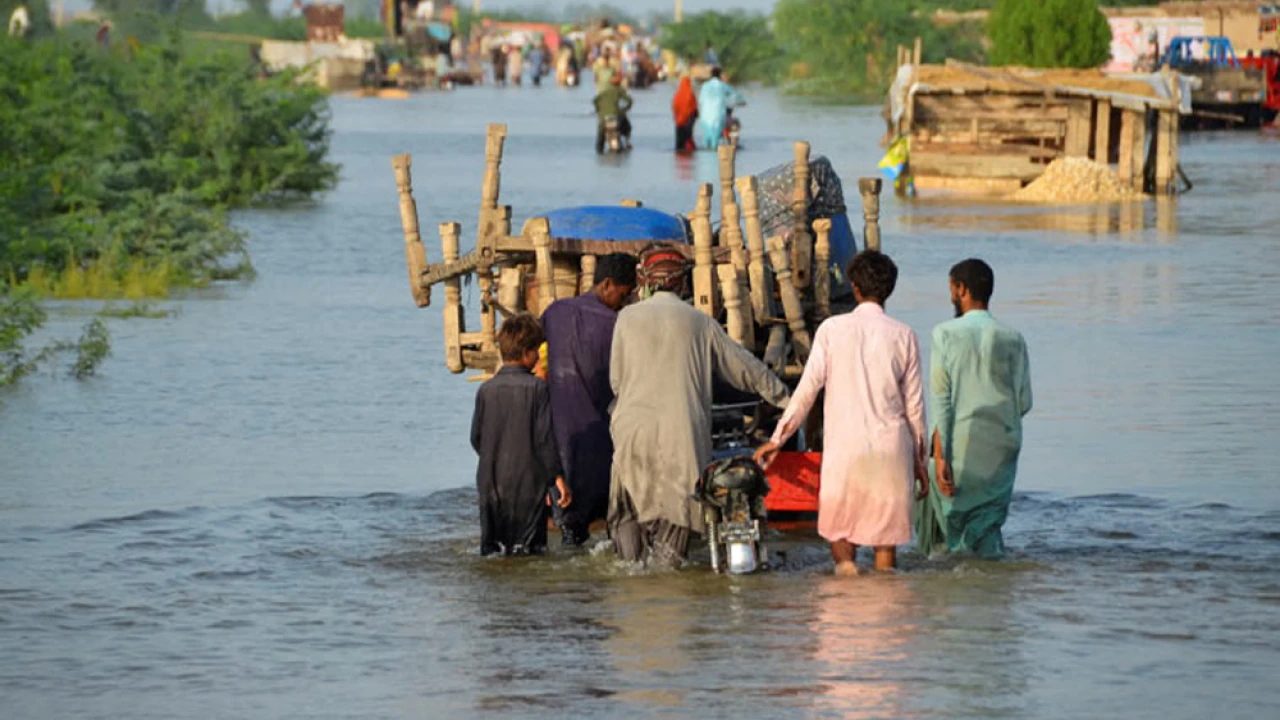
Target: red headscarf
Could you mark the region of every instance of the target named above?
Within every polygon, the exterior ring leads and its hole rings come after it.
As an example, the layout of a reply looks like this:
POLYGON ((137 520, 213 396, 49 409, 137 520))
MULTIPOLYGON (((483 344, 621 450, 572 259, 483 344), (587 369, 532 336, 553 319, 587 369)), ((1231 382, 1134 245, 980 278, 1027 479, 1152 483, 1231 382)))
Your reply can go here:
POLYGON ((685 125, 692 121, 696 116, 698 108, 697 99, 693 91, 690 79, 687 75, 682 77, 672 103, 673 114, 676 125, 685 125))

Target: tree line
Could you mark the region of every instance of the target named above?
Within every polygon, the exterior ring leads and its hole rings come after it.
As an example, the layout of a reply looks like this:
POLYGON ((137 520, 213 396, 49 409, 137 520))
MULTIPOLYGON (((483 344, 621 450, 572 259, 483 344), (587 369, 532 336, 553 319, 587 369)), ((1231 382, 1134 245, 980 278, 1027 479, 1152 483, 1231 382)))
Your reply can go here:
POLYGON ((715 49, 726 73, 737 81, 777 84, 795 93, 877 101, 892 81, 898 45, 912 46, 916 37, 923 39, 923 62, 939 63, 949 58, 968 62, 1049 67, 1096 67, 1107 62, 1111 37, 1109 27, 1095 0, 903 0, 889 3, 881 0, 780 0, 770 15, 741 12, 705 12, 687 17, 683 23, 664 25, 660 37, 663 46, 690 60, 700 60, 707 45, 715 49), (986 22, 960 21, 939 22, 933 15, 938 11, 990 10, 986 22))

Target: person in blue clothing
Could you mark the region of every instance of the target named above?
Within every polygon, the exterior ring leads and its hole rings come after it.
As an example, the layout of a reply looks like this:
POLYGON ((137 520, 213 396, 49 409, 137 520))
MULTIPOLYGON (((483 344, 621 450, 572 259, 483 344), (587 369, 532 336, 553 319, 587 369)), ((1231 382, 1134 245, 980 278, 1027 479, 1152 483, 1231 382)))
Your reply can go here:
POLYGON ((614 253, 600 257, 595 270, 593 289, 584 294, 554 301, 543 314, 542 323, 547 342, 547 376, 554 433, 565 478, 574 498, 573 505, 567 508, 553 507, 554 518, 562 533, 562 543, 567 546, 583 545, 588 539, 590 523, 605 519, 608 508, 613 449, 609 424, 609 407, 614 399, 609 374, 613 334, 618 312, 632 295, 637 283, 636 258, 626 253, 614 253))
POLYGON ((718 67, 711 70, 711 78, 701 86, 698 98, 698 118, 695 131, 696 141, 700 149, 716 149, 722 140, 728 116, 728 108, 745 105, 745 99, 738 91, 721 79, 722 71, 718 67))
POLYGON ((704 62, 713 66, 719 66, 720 62, 717 54, 712 44, 708 43, 705 45, 704 58, 704 62))

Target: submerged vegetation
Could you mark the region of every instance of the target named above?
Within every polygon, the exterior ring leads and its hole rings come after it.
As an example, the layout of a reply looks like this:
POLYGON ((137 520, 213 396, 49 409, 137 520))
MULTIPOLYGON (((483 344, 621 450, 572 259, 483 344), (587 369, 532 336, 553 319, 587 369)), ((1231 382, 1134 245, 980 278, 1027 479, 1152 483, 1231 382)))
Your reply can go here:
POLYGON ((53 341, 34 353, 27 350, 23 342, 47 320, 47 311, 40 305, 38 295, 28 290, 0 289, 0 388, 13 384, 22 377, 33 372, 42 364, 58 356, 74 355, 67 374, 77 379, 84 379, 94 375, 98 366, 110 354, 110 338, 108 329, 101 319, 95 318, 87 322, 78 341, 53 341))
MULTIPOLYGON (((57 34, 25 39, 0 38, 0 127, 5 128, 5 141, 0 144, 0 287, 4 328, 0 374, 9 383, 67 345, 28 355, 20 343, 46 319, 35 299, 164 298, 175 287, 200 286, 217 279, 243 279, 253 275, 242 234, 229 225, 228 209, 309 196, 334 186, 339 168, 327 161, 329 134, 326 94, 286 73, 264 79, 252 64, 248 52, 190 52, 173 26, 154 43, 114 42, 110 49, 57 34)), ((105 327, 96 318, 86 329, 81 345, 89 349, 106 341, 105 327)), ((75 374, 87 376, 106 351, 83 353, 75 374)))

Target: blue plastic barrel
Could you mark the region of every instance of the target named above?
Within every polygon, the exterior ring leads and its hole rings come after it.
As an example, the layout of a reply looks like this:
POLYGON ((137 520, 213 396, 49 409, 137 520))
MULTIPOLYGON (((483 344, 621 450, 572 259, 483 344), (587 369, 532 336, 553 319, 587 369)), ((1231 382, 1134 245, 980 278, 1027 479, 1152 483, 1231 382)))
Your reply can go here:
POLYGON ((549 221, 551 237, 566 239, 616 241, 641 241, 646 240, 688 242, 684 223, 680 217, 652 209, 620 206, 585 206, 554 210, 540 215, 549 221))

